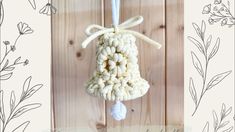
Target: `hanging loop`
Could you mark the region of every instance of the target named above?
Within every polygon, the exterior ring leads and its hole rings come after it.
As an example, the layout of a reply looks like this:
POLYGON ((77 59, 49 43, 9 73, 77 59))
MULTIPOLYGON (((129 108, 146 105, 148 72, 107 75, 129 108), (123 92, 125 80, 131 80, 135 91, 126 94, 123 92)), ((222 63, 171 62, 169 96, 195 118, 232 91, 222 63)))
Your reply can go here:
POLYGON ((119 24, 119 16, 120 4, 120 0, 112 0, 112 15, 113 25, 116 26, 119 24))

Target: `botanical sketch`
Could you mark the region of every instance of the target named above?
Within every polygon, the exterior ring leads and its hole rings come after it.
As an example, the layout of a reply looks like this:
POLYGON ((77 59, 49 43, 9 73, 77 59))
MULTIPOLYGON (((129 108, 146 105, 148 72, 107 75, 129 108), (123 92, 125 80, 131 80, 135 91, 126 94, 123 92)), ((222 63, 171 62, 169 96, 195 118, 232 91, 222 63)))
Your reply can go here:
POLYGON ((26 66, 29 62, 28 58, 22 61, 22 57, 20 56, 13 60, 8 59, 9 55, 14 53, 17 48, 18 41, 22 36, 33 33, 33 31, 29 26, 28 24, 20 22, 20 23, 17 24, 19 34, 16 38, 13 44, 12 42, 12 45, 10 41, 3 41, 3 45, 1 45, 5 50, 3 57, 0 58, 0 81, 5 80, 7 80, 11 78, 16 67, 20 65, 26 66))
POLYGON ((214 128, 211 130, 210 131, 210 126, 209 122, 207 122, 202 132, 230 132, 234 129, 232 125, 234 124, 232 123, 227 119, 225 118, 227 117, 231 114, 232 110, 232 107, 231 107, 227 109, 224 103, 223 102, 220 114, 216 113, 217 112, 213 110, 212 114, 213 116, 213 126, 211 126, 212 127, 214 128))
MULTIPOLYGON (((26 121, 22 121, 21 117, 26 113, 38 108, 43 104, 33 102, 30 98, 38 92, 43 86, 43 84, 31 84, 32 76, 29 76, 24 82, 21 86, 14 86, 13 90, 9 91, 7 87, 1 85, 0 90, 0 132, 24 132, 30 124, 30 117, 26 121), (14 89, 22 89, 21 97, 17 97, 19 93, 16 93, 14 89), (23 122, 19 124, 15 124, 13 120, 18 120, 23 122), (11 93, 9 99, 6 95, 7 91, 11 93), (10 100, 9 102, 6 100, 10 100)), ((15 56, 17 50, 19 46, 24 46, 24 44, 19 41, 22 37, 30 36, 34 31, 27 23, 23 22, 19 22, 17 25, 18 31, 18 36, 13 40, 0 40, 1 51, 0 62, 0 79, 1 83, 12 83, 11 79, 15 74, 16 69, 22 66, 25 66, 29 64, 29 59, 22 59, 25 57, 19 56, 14 58, 11 56, 15 56)), ((41 14, 51 15, 52 13, 56 13, 56 8, 51 5, 48 0, 48 3, 40 11, 41 14)), ((4 10, 4 1, 0 0, 0 29, 3 25, 6 12, 4 10)), ((36 10, 37 4, 35 0, 27 0, 35 11, 36 10)))
POLYGON ((209 37, 206 37, 206 24, 203 20, 200 27, 195 23, 192 24, 198 37, 194 37, 188 36, 188 38, 197 48, 200 52, 204 59, 205 64, 202 64, 202 61, 197 54, 196 55, 194 51, 191 51, 192 63, 202 80, 202 84, 194 84, 194 81, 192 77, 190 79, 189 86, 189 90, 194 103, 195 103, 195 108, 193 113, 192 115, 193 117, 199 107, 203 97, 209 90, 213 88, 220 83, 231 73, 231 71, 227 71, 222 73, 214 73, 214 78, 213 76, 207 84, 208 77, 207 76, 210 69, 210 62, 215 56, 219 50, 220 44, 220 38, 217 38, 216 42, 213 46, 212 43, 212 35, 209 35, 209 37), (201 91, 198 95, 198 90, 200 87, 201 91))
POLYGON ((231 27, 235 25, 235 18, 231 11, 230 6, 231 6, 229 1, 225 2, 225 3, 221 0, 215 0, 214 3, 206 5, 203 9, 202 14, 206 14, 209 15, 208 22, 211 24, 220 23, 221 27, 222 26, 228 25, 226 26, 231 27))
MULTIPOLYGON (((11 93, 10 100, 9 104, 6 104, 6 102, 4 102, 4 92, 2 89, 0 92, 0 131, 3 132, 7 132, 5 131, 11 121, 18 118, 25 113, 32 110, 40 107, 42 105, 39 103, 35 103, 25 104, 24 101, 30 99, 30 97, 34 95, 43 85, 44 84, 39 84, 32 86, 31 85, 31 81, 32 77, 30 77, 26 79, 23 85, 21 97, 18 99, 16 98, 15 93, 13 90, 11 93), (8 115, 5 114, 5 105, 11 105, 10 106, 10 114, 8 115)), ((30 121, 26 121, 13 130, 13 132, 19 129, 21 129, 24 131, 28 125, 29 125, 30 121)), ((12 127, 11 125, 10 129, 12 127)))

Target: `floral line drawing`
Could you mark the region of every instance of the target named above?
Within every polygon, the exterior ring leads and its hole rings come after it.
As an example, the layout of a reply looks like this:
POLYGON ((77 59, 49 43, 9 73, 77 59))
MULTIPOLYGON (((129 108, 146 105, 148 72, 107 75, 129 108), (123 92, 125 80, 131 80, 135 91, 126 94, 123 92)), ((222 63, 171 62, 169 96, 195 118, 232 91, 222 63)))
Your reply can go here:
POLYGON ((195 52, 191 51, 192 62, 194 67, 202 78, 202 85, 201 92, 198 96, 195 84, 194 83, 193 79, 191 76, 189 83, 189 91, 194 103, 195 103, 195 108, 193 113, 192 116, 194 116, 200 105, 202 99, 207 91, 211 89, 215 86, 217 85, 225 79, 232 71, 228 71, 221 73, 217 74, 211 78, 209 82, 208 81, 208 73, 209 63, 211 60, 217 53, 219 49, 220 43, 220 38, 217 38, 215 45, 211 48, 212 39, 212 35, 210 35, 207 39, 205 38, 206 26, 205 21, 202 21, 201 26, 201 28, 195 23, 192 24, 198 36, 199 36, 200 40, 197 40, 196 38, 189 36, 188 37, 189 40, 195 45, 202 55, 204 59, 205 64, 204 65, 200 62, 203 62, 199 59, 198 55, 195 54, 195 52), (210 49, 210 53, 209 51, 210 49))
POLYGON ((227 3, 227 7, 222 1, 223 0, 215 0, 213 4, 209 4, 203 7, 202 15, 203 14, 209 14, 210 16, 208 20, 209 23, 212 24, 220 22, 221 26, 223 26, 227 25, 229 27, 233 27, 231 26, 235 25, 235 18, 232 14, 230 10, 230 4, 229 0, 227 3))
MULTIPOLYGON (((49 1, 45 4, 46 5, 42 7, 39 11, 40 14, 45 14, 43 15, 51 16, 52 14, 56 14, 57 10, 51 3, 50 0, 47 0, 49 1)), ((35 0, 28 0, 33 9, 36 10, 36 4, 35 0)))
MULTIPOLYGON (((42 7, 39 11, 40 14, 45 14, 43 15, 51 16, 52 14, 56 14, 57 10, 50 2, 50 0, 48 0, 48 1, 45 6, 42 7)), ((2 24, 4 19, 4 11, 3 4, 3 0, 0 0, 0 28, 2 24)), ((36 10, 36 4, 35 0, 28 0, 29 3, 34 10, 36 10)))
MULTIPOLYGON (((232 107, 231 107, 228 109, 226 109, 226 107, 224 103, 223 102, 222 107, 220 114, 220 119, 217 113, 213 110, 212 114, 213 114, 214 125, 213 126, 213 132, 220 132, 218 131, 227 132, 231 132, 233 130, 233 126, 226 127, 229 125, 230 121, 227 120, 226 122, 225 118, 229 115, 230 115, 232 111, 232 107), (223 129, 225 130, 222 130, 223 129)), ((204 127, 202 132, 209 132, 210 128, 209 130, 210 125, 208 121, 204 127)))
POLYGON ((48 0, 48 2, 42 9, 41 8, 39 12, 40 14, 44 14, 48 16, 49 16, 53 14, 56 14, 57 10, 48 0))
POLYGON ((29 60, 27 59, 23 61, 21 61, 21 57, 16 58, 12 64, 9 63, 11 63, 8 57, 10 53, 15 51, 16 50, 16 46, 18 41, 20 37, 24 35, 33 33, 33 31, 28 25, 28 24, 20 22, 20 23, 17 24, 18 29, 19 33, 19 34, 14 43, 14 44, 11 45, 9 41, 5 41, 3 42, 5 47, 5 54, 4 54, 2 59, 0 59, 0 80, 7 80, 13 75, 13 71, 17 65, 24 65, 24 66, 28 64, 29 62, 29 60))
MULTIPOLYGON (((4 107, 4 103, 3 99, 4 93, 1 89, 0 94, 0 121, 2 128, 0 128, 1 132, 5 132, 6 129, 9 123, 14 119, 19 117, 25 113, 29 111, 33 110, 40 107, 41 105, 40 103, 24 104, 23 104, 25 100, 29 99, 32 96, 43 87, 43 84, 39 84, 32 86, 30 85, 32 78, 30 75, 25 81, 23 85, 23 88, 21 96, 18 102, 16 100, 15 92, 13 91, 11 92, 10 101, 10 113, 8 117, 6 116, 4 107)), ((30 122, 28 121, 20 125, 16 128, 13 131, 13 132, 19 129, 26 129, 26 128, 30 122)))

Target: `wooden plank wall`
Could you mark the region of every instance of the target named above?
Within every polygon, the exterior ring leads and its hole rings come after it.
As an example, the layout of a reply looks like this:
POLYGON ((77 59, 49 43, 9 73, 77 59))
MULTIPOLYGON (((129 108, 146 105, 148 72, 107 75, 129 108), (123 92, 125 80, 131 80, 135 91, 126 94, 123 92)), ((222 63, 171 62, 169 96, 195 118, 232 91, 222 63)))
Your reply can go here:
POLYGON ((184 68, 184 64, 183 60, 184 50, 183 44, 184 32, 184 3, 183 5, 184 0, 166 0, 166 124, 176 126, 181 132, 184 124, 184 68))
POLYGON ((82 49, 80 44, 85 37, 84 30, 87 25, 95 23, 106 26, 110 26, 111 22, 111 13, 110 0, 52 0, 52 2, 58 10, 57 14, 52 16, 52 41, 53 69, 52 76, 53 80, 54 108, 54 125, 55 129, 61 132, 128 132, 157 132, 165 129, 165 125, 171 127, 171 129, 166 129, 170 132, 175 128, 182 128, 183 124, 183 0, 121 0, 121 6, 120 19, 123 21, 133 16, 142 15, 145 19, 143 23, 132 29, 142 33, 161 43, 163 47, 159 50, 139 40, 137 42, 139 50, 139 62, 142 77, 149 81, 151 88, 149 92, 143 97, 136 100, 124 102, 128 108, 128 114, 126 120, 119 122, 115 121, 110 117, 109 112, 112 102, 105 102, 96 98, 88 96, 85 92, 84 88, 84 84, 94 70, 95 66, 95 46, 90 46, 86 49, 82 49))
POLYGON ((85 37, 84 28, 92 22, 99 24, 102 24, 103 17, 101 12, 102 10, 101 6, 102 2, 98 0, 57 0, 52 3, 58 8, 58 13, 52 17, 52 29, 53 57, 53 79, 54 101, 54 106, 55 126, 58 131, 71 132, 75 132, 75 130, 84 129, 84 132, 88 131, 96 131, 96 125, 105 124, 105 114, 104 101, 94 98, 87 96, 83 87, 85 82, 93 73, 95 66, 95 48, 91 46, 86 49, 85 51, 82 49, 80 44, 85 37))

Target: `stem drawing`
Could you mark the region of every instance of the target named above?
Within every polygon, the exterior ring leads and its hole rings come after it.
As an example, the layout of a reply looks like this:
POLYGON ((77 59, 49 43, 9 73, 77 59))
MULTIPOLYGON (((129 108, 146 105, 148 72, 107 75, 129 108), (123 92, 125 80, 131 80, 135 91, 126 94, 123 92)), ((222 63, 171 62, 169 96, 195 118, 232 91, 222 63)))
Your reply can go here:
MULTIPOLYGON (((211 132, 230 132, 234 129, 233 126, 229 125, 231 126, 227 126, 231 123, 230 122, 229 120, 225 120, 226 117, 230 115, 232 111, 232 107, 231 107, 228 109, 226 109, 226 107, 224 103, 223 102, 222 107, 220 114, 220 117, 218 116, 219 114, 217 114, 213 109, 212 115, 213 113, 213 118, 214 122, 213 124, 213 128, 211 132)), ((202 132, 210 132, 210 126, 209 122, 207 122, 202 132)))
POLYGON ((191 53, 192 61, 194 67, 197 71, 202 79, 202 86, 200 94, 198 96, 195 84, 194 83, 193 79, 191 76, 189 83, 189 91, 193 100, 195 104, 195 108, 192 115, 193 117, 197 111, 199 107, 203 97, 204 97, 205 93, 221 82, 233 71, 228 71, 221 73, 217 74, 209 80, 208 79, 208 74, 209 66, 210 62, 212 59, 217 53, 219 49, 220 43, 220 38, 217 38, 216 42, 213 47, 212 49, 211 47, 212 39, 212 35, 211 35, 206 39, 205 33, 206 31, 206 26, 205 21, 202 21, 201 27, 199 29, 199 26, 195 23, 192 24, 196 32, 200 39, 198 41, 196 38, 189 36, 188 37, 188 38, 197 48, 200 52, 204 59, 205 64, 203 66, 202 62, 201 64, 202 60, 201 61, 196 53, 192 51, 191 53))
POLYGON ((0 28, 3 22, 4 17, 4 13, 3 0, 0 0, 0 28))
POLYGON ((215 0, 213 4, 209 4, 204 6, 203 9, 202 14, 208 14, 209 16, 208 20, 209 24, 211 24, 212 26, 212 24, 220 22, 221 26, 223 26, 228 25, 226 26, 231 27, 235 25, 235 18, 231 12, 230 7, 230 3, 228 0, 226 5, 221 1, 223 0, 215 0))
MULTIPOLYGON (((9 123, 14 119, 19 117, 25 113, 29 111, 33 110, 40 107, 42 105, 39 103, 24 104, 24 101, 28 99, 35 94, 38 90, 42 88, 43 84, 39 84, 32 86, 30 85, 32 77, 30 75, 25 81, 23 85, 22 93, 20 98, 18 102, 16 100, 15 92, 13 91, 11 92, 10 101, 10 114, 7 116, 4 111, 5 111, 4 105, 4 101, 3 95, 4 97, 4 91, 1 90, 0 93, 0 125, 2 128, 0 127, 0 131, 2 132, 6 132, 6 129, 9 123)), ((11 132, 13 132, 19 129, 21 129, 25 130, 26 128, 30 122, 28 121, 26 122, 25 122, 20 125, 11 132)))
POLYGON ((3 41, 3 43, 5 47, 5 52, 2 58, 0 58, 0 81, 3 80, 7 80, 12 77, 14 69, 17 67, 15 66, 21 65, 25 66, 26 65, 29 63, 29 60, 27 59, 23 61, 22 62, 21 57, 16 58, 13 62, 10 62, 9 58, 8 60, 8 56, 16 50, 17 43, 21 36, 22 37, 24 35, 33 33, 33 31, 28 25, 28 24, 20 22, 20 23, 17 24, 18 29, 19 33, 18 37, 15 40, 13 44, 12 44, 8 41, 3 41))

